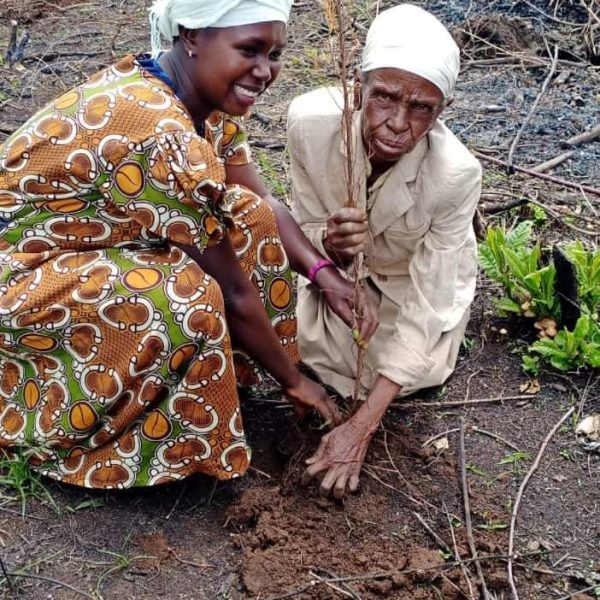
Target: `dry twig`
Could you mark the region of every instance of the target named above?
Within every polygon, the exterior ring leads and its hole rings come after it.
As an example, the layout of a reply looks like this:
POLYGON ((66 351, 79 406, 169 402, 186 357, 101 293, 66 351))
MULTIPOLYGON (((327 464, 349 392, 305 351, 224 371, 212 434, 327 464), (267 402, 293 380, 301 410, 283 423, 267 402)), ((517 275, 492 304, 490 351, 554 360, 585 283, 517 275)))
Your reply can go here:
POLYGON ((485 435, 503 443, 515 451, 519 451, 519 448, 504 438, 492 432, 479 428, 475 426, 471 426, 471 431, 485 435))
POLYGON ((542 173, 548 171, 561 164, 570 158, 574 155, 574 151, 567 151, 537 165, 531 168, 533 172, 542 173))
MULTIPOLYGON (((459 561, 448 562, 442 565, 438 564, 434 565, 424 565, 419 567, 400 570, 394 570, 386 571, 370 574, 327 579, 321 578, 321 580, 312 580, 307 584, 302 587, 284 594, 275 596, 270 596, 265 600, 285 600, 299 595, 313 588, 318 585, 326 582, 331 583, 361 582, 389 578, 394 576, 407 575, 431 571, 440 571, 440 573, 450 570, 463 564, 469 564, 475 561, 472 558, 459 561)), ((483 562, 497 560, 506 560, 510 557, 499 555, 482 555, 478 557, 478 561, 483 562)), ((537 552, 532 554, 539 554, 537 552)))
POLYGON ((469 596, 471 600, 475 600, 473 585, 471 581, 471 575, 465 563, 461 560, 453 524, 451 516, 444 501, 443 506, 450 529, 453 545, 453 550, 455 561, 462 563, 460 564, 469 592, 469 596))
POLYGON ((600 137, 600 124, 591 129, 568 139, 565 143, 570 146, 575 146, 592 141, 600 137))
POLYGON ((514 396, 502 396, 486 398, 457 401, 442 401, 422 402, 416 401, 403 403, 399 402, 389 405, 394 408, 407 409, 430 408, 446 408, 464 406, 469 406, 489 403, 493 403, 507 401, 532 400, 535 398, 531 395, 516 395, 514 396))
POLYGON ((513 600, 519 600, 519 598, 513 574, 513 563, 512 554, 514 546, 514 538, 517 515, 520 506, 524 491, 534 473, 537 469, 546 448, 560 427, 575 411, 575 407, 571 407, 561 418, 548 434, 542 443, 535 459, 531 467, 525 476, 518 490, 513 507, 510 524, 509 533, 509 544, 508 548, 509 558, 507 564, 507 571, 509 584, 513 595, 513 600))
POLYGON ((473 558, 478 576, 482 594, 484 600, 488 600, 490 596, 479 560, 473 534, 470 506, 466 467, 464 421, 461 417, 460 422, 460 465, 465 514, 465 525, 469 547, 473 558))
POLYGON ((509 173, 513 171, 513 156, 522 134, 529 123, 535 112, 539 103, 544 95, 551 80, 554 75, 556 69, 558 58, 558 46, 555 46, 553 59, 547 76, 531 108, 526 117, 523 121, 510 147, 507 160, 509 173))
POLYGON ((61 587, 68 589, 77 594, 89 599, 94 600, 96 597, 65 582, 49 577, 27 573, 23 573, 18 571, 16 572, 9 572, 6 574, 15 578, 20 578, 33 579, 48 582, 61 587))
POLYGON ((11 592, 15 591, 14 590, 14 587, 6 568, 5 564, 1 556, 0 557, 0 566, 4 577, 11 592))
MULTIPOLYGON (((570 181, 542 173, 535 172, 530 169, 512 164, 512 167, 515 171, 553 183, 568 188, 589 193, 595 195, 600 196, 600 189, 570 181)), ((473 154, 481 160, 487 161, 500 166, 507 167, 510 165, 505 161, 474 150, 473 154)))
MULTIPOLYGON (((354 52, 353 48, 349 48, 346 39, 347 34, 352 31, 351 18, 347 11, 346 1, 342 0, 327 0, 325 4, 325 10, 328 26, 331 33, 335 33, 337 38, 337 58, 333 43, 332 52, 341 84, 343 96, 342 118, 341 127, 346 159, 344 170, 347 193, 347 207, 357 207, 357 184, 355 168, 355 151, 353 141, 353 93, 348 76, 353 60, 354 52)), ((360 304, 359 300, 362 293, 362 269, 363 255, 357 255, 352 262, 352 268, 354 279, 354 312, 355 328, 360 324, 361 316, 357 311, 360 304)), ((358 350, 357 354, 356 375, 353 402, 353 409, 357 408, 361 392, 361 381, 365 354, 362 343, 357 343, 358 350)))
POLYGON ((342 587, 331 583, 330 579, 337 579, 337 577, 328 574, 329 580, 314 571, 309 571, 309 575, 316 578, 320 582, 341 594, 354 600, 361 600, 361 597, 351 588, 347 584, 342 587))
POLYGON ((432 537, 441 549, 442 548, 445 552, 450 553, 451 551, 448 545, 444 541, 428 524, 419 512, 413 511, 413 513, 419 522, 432 537))
POLYGON ((590 390, 597 384, 597 380, 595 384, 591 385, 592 377, 595 372, 591 371, 588 377, 584 390, 580 394, 580 400, 576 416, 577 422, 581 418, 590 390))
MULTIPOLYGON (((519 451, 519 448, 504 438, 492 432, 479 428, 475 426, 471 426, 470 429, 472 432, 481 434, 492 438, 498 441, 503 443, 515 451, 519 451)), ((442 437, 446 436, 450 434, 459 432, 461 428, 453 428, 441 433, 435 435, 427 439, 422 445, 423 448, 427 446, 436 440, 442 437)))

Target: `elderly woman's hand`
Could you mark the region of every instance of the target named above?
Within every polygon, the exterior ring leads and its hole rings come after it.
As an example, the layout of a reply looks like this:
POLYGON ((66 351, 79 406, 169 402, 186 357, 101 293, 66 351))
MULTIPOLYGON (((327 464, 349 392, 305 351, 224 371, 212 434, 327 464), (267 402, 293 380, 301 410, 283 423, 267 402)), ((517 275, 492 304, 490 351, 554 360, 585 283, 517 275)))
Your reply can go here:
POLYGON ((357 492, 360 474, 368 446, 372 436, 372 432, 358 424, 356 420, 352 418, 322 437, 318 451, 306 461, 307 467, 302 476, 301 484, 306 485, 320 473, 325 473, 319 488, 320 497, 327 498, 331 493, 337 500, 342 499, 347 492, 357 492))
POLYGON ((342 419, 340 412, 334 402, 328 395, 325 389, 320 385, 303 375, 300 375, 298 383, 292 386, 283 388, 284 393, 289 401, 293 404, 297 414, 301 419, 305 417, 309 410, 314 410, 329 424, 338 425, 342 419))
POLYGON ((354 257, 364 251, 368 225, 366 212, 360 209, 345 207, 328 217, 324 241, 324 246, 331 259, 340 266, 345 266, 351 262, 354 257))

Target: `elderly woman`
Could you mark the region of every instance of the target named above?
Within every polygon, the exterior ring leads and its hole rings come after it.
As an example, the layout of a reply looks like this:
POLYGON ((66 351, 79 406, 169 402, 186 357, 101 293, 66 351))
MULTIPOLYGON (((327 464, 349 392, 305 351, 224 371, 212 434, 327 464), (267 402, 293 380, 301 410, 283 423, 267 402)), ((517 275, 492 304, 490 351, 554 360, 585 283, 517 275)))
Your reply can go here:
MULTIPOLYGON (((0 147, 0 214, 8 223, 0 232, 0 447, 21 449, 40 473, 61 481, 91 488, 124 488, 174 482, 199 471, 225 480, 245 473, 250 456, 241 419, 235 377, 246 385, 256 381, 263 367, 277 380, 300 414, 311 408, 335 423, 339 415, 324 390, 297 370, 296 329, 289 264, 320 286, 341 320, 352 325, 352 288, 338 274, 319 268, 324 258, 308 243, 287 212, 276 206, 277 221, 286 234, 289 259, 282 246, 272 209, 254 191, 267 195, 253 168, 240 119, 278 76, 291 0, 160 0, 151 11, 154 57, 126 57, 43 108, 0 147), (171 51, 159 54, 160 33, 173 43, 171 51), (239 351, 235 365, 231 341, 239 351)), ((367 338, 375 324, 362 326, 367 338)))
MULTIPOLYGON (((480 192, 481 172, 478 162, 438 118, 449 104, 459 71, 459 50, 445 27, 430 14, 413 5, 400 5, 381 13, 372 24, 367 37, 362 66, 362 96, 354 116, 353 142, 356 148, 359 208, 346 208, 347 189, 342 177, 345 159, 340 126, 342 100, 338 89, 321 89, 294 100, 289 112, 289 140, 295 216, 311 242, 332 260, 328 270, 344 269, 355 255, 364 251, 366 270, 364 285, 378 296, 380 325, 367 349, 361 383, 368 399, 349 420, 326 435, 304 474, 305 483, 319 473, 325 473, 320 492, 338 497, 357 489, 361 467, 369 443, 392 399, 425 387, 440 385, 452 373, 469 314, 476 283, 476 249, 472 221, 480 192)), ((352 393, 357 354, 346 327, 324 302, 315 286, 306 281, 298 294, 299 344, 302 358, 327 383, 344 395, 352 393)))

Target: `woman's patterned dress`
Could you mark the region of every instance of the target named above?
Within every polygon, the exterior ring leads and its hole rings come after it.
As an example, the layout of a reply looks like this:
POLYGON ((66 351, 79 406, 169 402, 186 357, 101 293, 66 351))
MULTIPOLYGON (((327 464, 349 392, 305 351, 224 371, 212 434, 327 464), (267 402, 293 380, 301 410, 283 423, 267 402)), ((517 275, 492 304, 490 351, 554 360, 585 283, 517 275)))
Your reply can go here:
POLYGON ((127 57, 41 110, 0 147, 0 216, 9 223, 0 233, 0 447, 21 448, 41 473, 64 482, 92 488, 123 488, 167 483, 200 471, 224 479, 242 475, 249 466, 249 454, 241 419, 235 376, 245 384, 255 382, 259 369, 240 353, 235 370, 221 289, 197 264, 171 242, 207 247, 218 243, 228 229, 241 264, 258 289, 274 327, 290 356, 297 361, 292 285, 287 262, 269 206, 242 187, 226 189, 224 163, 243 164, 249 161, 245 137, 237 121, 217 113, 207 122, 206 139, 197 134, 187 110, 168 85, 141 67, 134 57, 127 57))

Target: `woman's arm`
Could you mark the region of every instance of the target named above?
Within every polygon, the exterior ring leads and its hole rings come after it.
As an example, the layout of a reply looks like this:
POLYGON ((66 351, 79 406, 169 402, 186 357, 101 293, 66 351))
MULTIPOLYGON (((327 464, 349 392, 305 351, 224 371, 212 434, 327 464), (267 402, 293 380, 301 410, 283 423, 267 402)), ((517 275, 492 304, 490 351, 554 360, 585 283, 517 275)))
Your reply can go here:
MULTIPOLYGON (((323 257, 307 238, 288 210, 282 203, 272 196, 261 180, 253 163, 248 164, 236 166, 228 165, 226 169, 227 184, 239 184, 249 189, 267 201, 274 212, 281 239, 292 269, 306 278, 310 268, 323 257)), ((321 291, 330 307, 350 328, 357 326, 360 332, 360 340, 367 342, 375 332, 379 323, 377 303, 372 297, 361 297, 357 313, 362 315, 361 323, 356 323, 354 311, 355 294, 353 285, 341 276, 336 268, 331 267, 318 270, 313 282, 321 291)))
POLYGON ((253 163, 236 166, 227 165, 226 170, 226 178, 227 184, 239 184, 249 189, 268 202, 274 212, 280 235, 290 262, 291 268, 298 273, 306 277, 311 267, 319 260, 323 258, 306 237, 285 206, 279 201, 273 197, 261 180, 253 163))
POLYGON ((336 423, 341 419, 337 410, 323 388, 303 376, 282 348, 269 320, 257 292, 242 269, 236 256, 228 236, 219 244, 202 252, 195 247, 176 244, 183 250, 217 281, 223 293, 228 326, 231 338, 265 368, 280 384, 289 400, 294 403, 301 414, 308 408, 314 408, 326 419, 336 423))

